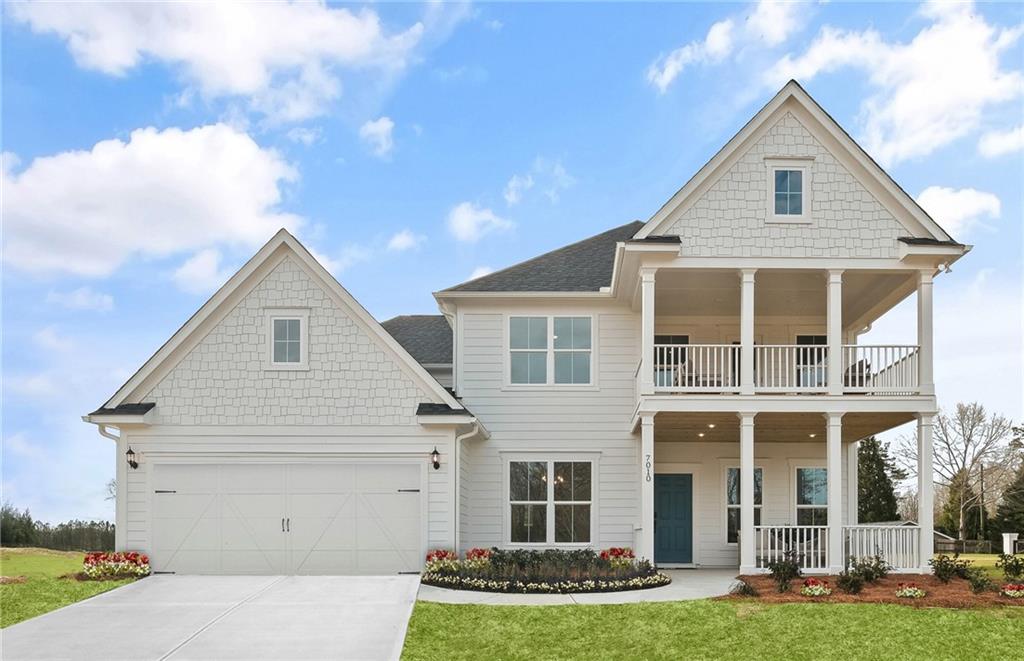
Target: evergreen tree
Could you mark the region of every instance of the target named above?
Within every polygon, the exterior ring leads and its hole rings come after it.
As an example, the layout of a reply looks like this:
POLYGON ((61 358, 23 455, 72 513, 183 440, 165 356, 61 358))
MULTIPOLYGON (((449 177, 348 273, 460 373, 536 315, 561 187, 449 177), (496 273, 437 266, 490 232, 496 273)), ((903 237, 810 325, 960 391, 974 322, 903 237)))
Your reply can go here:
POLYGON ((890 456, 887 446, 873 436, 861 441, 858 451, 858 513, 859 523, 869 523, 899 520, 898 500, 895 488, 895 483, 906 478, 906 473, 897 467, 894 458, 890 456))
POLYGON ((1001 501, 997 508, 994 527, 1000 532, 1017 532, 1024 536, 1024 463, 1018 470, 1014 479, 1003 492, 1001 501))

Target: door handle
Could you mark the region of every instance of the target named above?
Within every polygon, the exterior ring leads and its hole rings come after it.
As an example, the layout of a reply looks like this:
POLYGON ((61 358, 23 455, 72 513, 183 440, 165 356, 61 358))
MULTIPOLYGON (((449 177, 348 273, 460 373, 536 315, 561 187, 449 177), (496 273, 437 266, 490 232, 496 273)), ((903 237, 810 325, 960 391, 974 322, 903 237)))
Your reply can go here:
POLYGON ((281 520, 281 528, 282 532, 285 532, 285 520, 283 517, 281 520))
POLYGON ((290 532, 290 517, 286 519, 286 522, 287 532, 290 532))

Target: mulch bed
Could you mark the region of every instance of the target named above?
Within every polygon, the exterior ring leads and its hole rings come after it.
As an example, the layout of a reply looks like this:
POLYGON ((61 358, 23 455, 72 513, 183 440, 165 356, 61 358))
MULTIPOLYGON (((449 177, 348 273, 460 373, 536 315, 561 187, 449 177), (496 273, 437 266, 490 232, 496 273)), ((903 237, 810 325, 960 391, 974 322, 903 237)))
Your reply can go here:
POLYGON ((843 603, 887 603, 923 607, 968 608, 1008 606, 1024 606, 1024 599, 1012 599, 999 594, 997 590, 975 594, 966 580, 954 579, 946 585, 931 575, 892 574, 873 584, 866 584, 859 594, 847 594, 836 588, 836 576, 815 577, 827 579, 833 591, 831 595, 824 597, 807 597, 799 593, 804 579, 800 578, 793 581, 789 592, 779 593, 774 582, 769 575, 745 575, 737 577, 755 588, 759 594, 756 598, 728 595, 719 598, 726 600, 745 600, 754 599, 767 603, 803 603, 814 602, 843 603), (919 599, 900 598, 894 595, 899 583, 914 583, 926 592, 926 596, 919 599))
POLYGON ((83 572, 77 572, 62 575, 58 578, 86 582, 109 581, 116 580, 144 578, 135 574, 124 574, 106 575, 95 577, 91 577, 83 572))

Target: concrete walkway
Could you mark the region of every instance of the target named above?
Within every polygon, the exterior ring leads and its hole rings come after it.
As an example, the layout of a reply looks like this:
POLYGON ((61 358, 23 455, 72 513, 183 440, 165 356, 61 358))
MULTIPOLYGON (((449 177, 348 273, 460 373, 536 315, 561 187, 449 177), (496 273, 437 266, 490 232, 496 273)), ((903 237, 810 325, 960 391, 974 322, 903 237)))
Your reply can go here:
POLYGON ((673 583, 662 587, 642 590, 619 592, 568 594, 511 594, 456 590, 424 585, 420 586, 418 599, 424 601, 459 604, 516 605, 614 604, 690 600, 707 598, 727 594, 737 575, 736 569, 696 569, 692 570, 661 570, 671 578, 673 583))
POLYGON ((382 660, 399 658, 419 583, 419 576, 354 577, 332 576, 261 577, 257 576, 168 576, 155 576, 3 629, 0 655, 5 661, 74 659, 84 661, 96 660, 279 659, 336 659, 382 660))

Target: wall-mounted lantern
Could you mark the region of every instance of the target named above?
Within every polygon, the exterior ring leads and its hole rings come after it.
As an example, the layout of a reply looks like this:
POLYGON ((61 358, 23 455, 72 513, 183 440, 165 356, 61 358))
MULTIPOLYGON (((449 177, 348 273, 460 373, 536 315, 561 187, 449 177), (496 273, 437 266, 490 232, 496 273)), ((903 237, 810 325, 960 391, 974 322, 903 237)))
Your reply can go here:
POLYGON ((128 466, 134 470, 138 468, 139 464, 136 460, 136 456, 135 453, 130 446, 129 447, 126 453, 126 458, 128 466))
POLYGON ((440 468, 440 454, 435 445, 435 447, 431 453, 430 458, 434 469, 436 470, 440 468))

